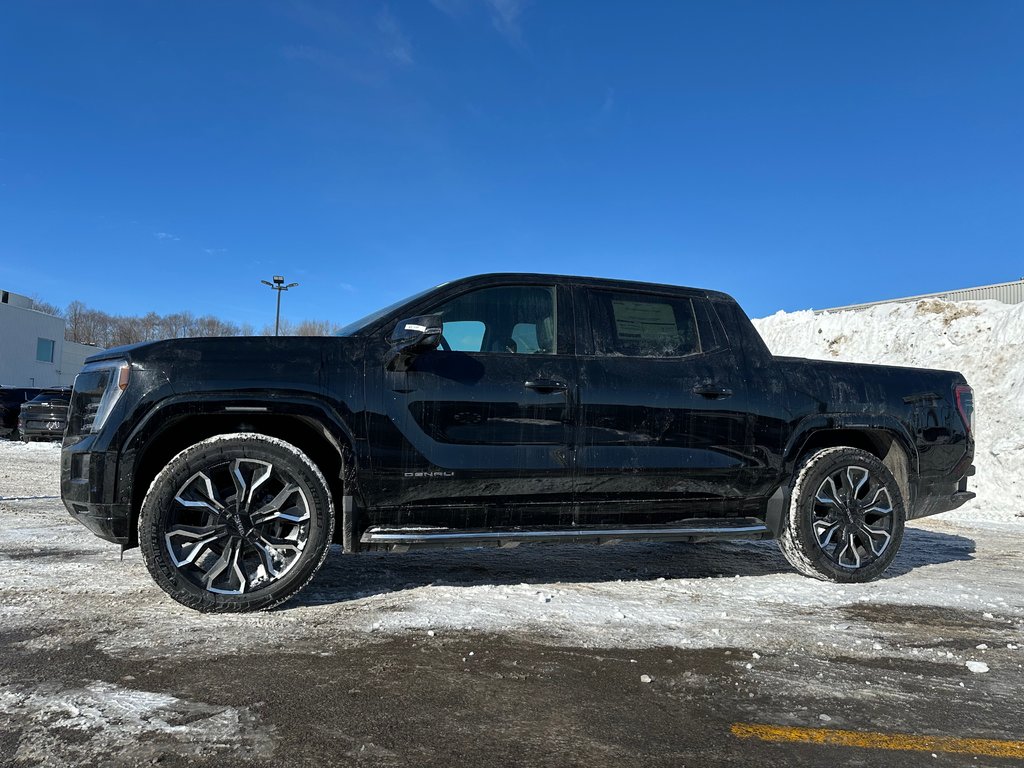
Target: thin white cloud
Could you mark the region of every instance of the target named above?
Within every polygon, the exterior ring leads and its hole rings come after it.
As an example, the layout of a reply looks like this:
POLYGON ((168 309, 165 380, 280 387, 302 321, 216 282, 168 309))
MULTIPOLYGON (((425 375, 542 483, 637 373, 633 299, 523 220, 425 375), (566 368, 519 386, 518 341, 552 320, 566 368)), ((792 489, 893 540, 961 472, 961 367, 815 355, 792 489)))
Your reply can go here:
POLYGON ((431 4, 438 10, 448 16, 454 19, 462 16, 466 13, 468 4, 471 0, 430 0, 431 4))
POLYGON ((605 98, 601 106, 599 115, 603 118, 611 114, 615 106, 615 92, 614 88, 609 87, 606 92, 605 98))
POLYGON ((325 34, 341 38, 347 37, 352 32, 352 25, 349 20, 334 11, 331 4, 317 4, 300 0, 294 0, 280 5, 284 12, 298 22, 319 34, 325 34))
POLYGON ((412 49, 409 41, 389 8, 385 6, 377 15, 376 20, 377 29, 380 34, 382 48, 385 56, 400 65, 405 66, 413 64, 412 49))
POLYGON ((372 85, 380 83, 384 79, 383 72, 358 64, 353 58, 347 58, 318 47, 306 45, 292 45, 282 48, 282 55, 287 59, 311 63, 335 75, 341 76, 365 85, 372 85))
POLYGON ((522 29, 519 21, 526 4, 523 0, 485 0, 490 9, 493 26, 510 42, 517 46, 523 43, 522 29))
POLYGON ((164 232, 157 232, 153 235, 160 240, 164 240, 179 241, 180 238, 170 233, 164 232))
POLYGON ((414 65, 413 46, 394 13, 386 5, 371 17, 356 13, 338 14, 329 7, 321 8, 300 1, 291 8, 291 16, 305 26, 316 31, 318 43, 314 45, 304 43, 284 46, 280 52, 286 59, 309 62, 337 76, 341 76, 365 85, 380 85, 387 82, 393 72, 414 65))
POLYGON ((356 288, 351 283, 342 282, 337 285, 342 290, 351 293, 355 292, 356 288))
POLYGON ((204 248, 203 251, 207 254, 212 256, 221 254, 226 253, 228 249, 224 248, 204 248))
POLYGON ((454 20, 461 20, 475 13, 485 13, 490 19, 492 26, 514 47, 524 49, 525 45, 521 23, 521 18, 529 0, 430 0, 431 4, 439 11, 454 20))

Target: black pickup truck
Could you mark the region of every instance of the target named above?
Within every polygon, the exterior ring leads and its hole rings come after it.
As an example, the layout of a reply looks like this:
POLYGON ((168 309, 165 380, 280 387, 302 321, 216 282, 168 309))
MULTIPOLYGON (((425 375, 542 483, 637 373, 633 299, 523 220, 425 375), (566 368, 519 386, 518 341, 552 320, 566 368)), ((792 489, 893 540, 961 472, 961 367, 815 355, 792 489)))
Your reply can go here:
POLYGON ((975 495, 967 490, 974 452, 972 391, 960 373, 773 357, 735 300, 722 293, 654 284, 536 274, 491 274, 445 283, 354 322, 334 337, 174 339, 110 350, 90 358, 75 384, 61 460, 61 495, 69 512, 97 535, 125 547, 140 545, 151 575, 175 600, 200 611, 245 611, 274 607, 301 589, 320 567, 333 540, 346 552, 438 546, 511 546, 531 542, 692 541, 722 538, 777 538, 789 563, 805 575, 842 582, 866 582, 882 573, 898 552, 906 520, 954 509, 975 495))

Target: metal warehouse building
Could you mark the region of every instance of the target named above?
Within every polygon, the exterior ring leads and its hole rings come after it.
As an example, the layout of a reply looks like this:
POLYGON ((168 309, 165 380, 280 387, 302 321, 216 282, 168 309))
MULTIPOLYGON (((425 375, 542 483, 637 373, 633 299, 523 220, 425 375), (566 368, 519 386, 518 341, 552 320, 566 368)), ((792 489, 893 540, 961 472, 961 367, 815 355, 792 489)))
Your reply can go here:
POLYGON ((0 291, 0 385, 23 387, 47 387, 71 385, 87 357, 99 351, 97 347, 65 341, 65 320, 35 309, 31 298, 6 291, 0 291))
POLYGON ((994 300, 1009 304, 1024 303, 1024 278, 1016 281, 995 284, 912 296, 823 309, 817 312, 825 312, 861 309, 884 304, 910 302, 926 299, 939 299, 949 301, 988 300, 994 300))

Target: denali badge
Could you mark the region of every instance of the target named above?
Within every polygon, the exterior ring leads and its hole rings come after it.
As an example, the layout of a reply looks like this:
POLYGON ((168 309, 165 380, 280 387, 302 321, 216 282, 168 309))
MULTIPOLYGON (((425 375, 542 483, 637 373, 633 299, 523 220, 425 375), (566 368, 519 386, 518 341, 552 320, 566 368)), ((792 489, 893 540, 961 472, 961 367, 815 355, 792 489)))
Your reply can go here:
POLYGON ((422 478, 445 477, 454 477, 455 473, 451 471, 420 471, 418 472, 405 472, 403 477, 410 478, 422 478))

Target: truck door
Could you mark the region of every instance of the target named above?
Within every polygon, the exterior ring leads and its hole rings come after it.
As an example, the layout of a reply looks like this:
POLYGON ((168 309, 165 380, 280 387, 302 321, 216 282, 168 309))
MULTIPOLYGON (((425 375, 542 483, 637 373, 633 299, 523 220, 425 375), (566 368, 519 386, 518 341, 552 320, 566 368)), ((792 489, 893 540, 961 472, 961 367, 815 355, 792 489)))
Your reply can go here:
POLYGON ((422 312, 443 316, 443 338, 439 349, 416 355, 405 372, 381 368, 383 404, 393 439, 376 438, 372 456, 381 504, 411 508, 408 515, 394 522, 416 522, 416 508, 449 507, 453 526, 516 524, 555 524, 571 520, 572 468, 568 447, 573 432, 577 377, 573 343, 571 295, 566 287, 550 282, 472 288, 422 312))
POLYGON ((749 495, 751 442, 746 404, 748 394, 743 368, 708 300, 699 293, 642 291, 577 287, 578 325, 585 326, 580 353, 580 400, 577 491, 580 510, 578 522, 618 524, 669 522, 688 516, 705 517, 723 514, 749 495))

